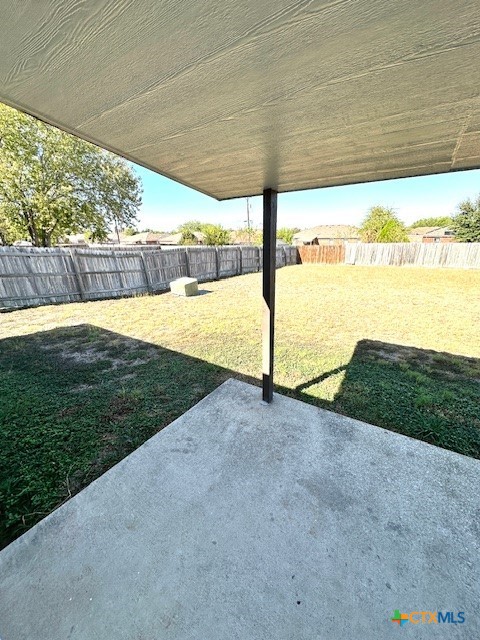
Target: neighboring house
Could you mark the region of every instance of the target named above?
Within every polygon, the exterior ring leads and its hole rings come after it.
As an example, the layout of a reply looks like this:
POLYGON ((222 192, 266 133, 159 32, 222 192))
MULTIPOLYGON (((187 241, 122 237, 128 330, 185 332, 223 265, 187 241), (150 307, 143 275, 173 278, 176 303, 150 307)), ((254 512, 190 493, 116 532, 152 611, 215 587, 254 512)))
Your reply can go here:
POLYGON ((121 240, 121 244, 126 245, 158 245, 163 244, 162 240, 164 239, 166 234, 161 234, 150 232, 143 232, 128 236, 124 234, 121 240))
POLYGON ((447 227, 442 227, 433 230, 427 233, 423 236, 422 243, 450 243, 455 241, 455 234, 452 230, 447 227))
POLYGON ((114 232, 110 232, 104 240, 87 240, 84 233, 65 235, 58 244, 58 246, 81 247, 100 247, 104 245, 114 245, 123 244, 126 237, 123 232, 118 233, 114 232))
POLYGON ((78 234, 71 234, 62 238, 60 242, 58 243, 61 247, 63 245, 72 246, 81 246, 86 247, 88 244, 83 233, 78 234))
POLYGON ((310 245, 338 245, 347 243, 360 241, 359 230, 357 227, 348 225, 321 225, 296 233, 293 237, 293 243, 295 246, 310 245))
POLYGON ((118 234, 116 231, 109 233, 104 241, 99 243, 100 244, 109 244, 116 245, 121 244, 123 239, 124 239, 125 235, 123 232, 118 232, 118 234))
POLYGON ((174 234, 168 234, 164 236, 161 240, 160 244, 165 245, 180 245, 182 240, 182 233, 176 233, 174 234))
MULTIPOLYGON (((182 245, 182 238, 183 234, 179 232, 179 233, 172 234, 168 235, 164 235, 159 243, 163 245, 182 245)), ((200 231, 196 231, 192 233, 195 238, 194 244, 201 245, 205 243, 206 235, 200 231)))
POLYGON ((422 242, 425 235, 429 233, 438 229, 438 227, 425 226, 421 227, 412 228, 408 233, 408 237, 410 242, 422 242))

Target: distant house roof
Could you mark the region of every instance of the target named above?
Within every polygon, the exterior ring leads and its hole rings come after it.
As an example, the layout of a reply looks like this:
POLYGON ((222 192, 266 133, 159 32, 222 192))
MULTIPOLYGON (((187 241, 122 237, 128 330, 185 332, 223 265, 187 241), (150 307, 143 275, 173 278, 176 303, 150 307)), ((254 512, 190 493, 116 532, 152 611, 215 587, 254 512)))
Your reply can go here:
POLYGON ((453 231, 448 227, 441 227, 432 230, 424 234, 424 237, 442 237, 449 236, 451 237, 455 235, 455 232, 453 231))
POLYGON ((417 236, 422 236, 422 237, 427 234, 440 228, 439 227, 425 226, 422 227, 417 227, 413 228, 410 230, 408 235, 417 236))
POLYGON ((111 243, 109 244, 117 244, 122 242, 122 240, 125 236, 126 235, 122 232, 112 232, 108 234, 107 233, 107 238, 102 242, 105 244, 111 243))
POLYGON ((359 231, 357 227, 349 225, 320 225, 312 228, 299 232, 293 236, 293 240, 301 242, 312 242, 315 238, 324 239, 359 239, 359 231))
POLYGON ((165 234, 160 234, 149 232, 143 232, 128 236, 124 235, 121 239, 121 243, 129 245, 134 244, 161 244, 161 240, 164 238, 165 234))
POLYGON ((194 231, 193 234, 199 243, 201 243, 205 242, 206 238, 206 235, 202 232, 198 231, 194 231))
POLYGON ((61 243, 76 245, 87 245, 87 242, 83 233, 78 233, 80 234, 71 234, 64 237, 61 241, 61 243))
MULTIPOLYGON (((177 245, 181 244, 183 235, 181 232, 177 233, 168 235, 164 235, 161 239, 160 244, 173 245, 177 245)), ((206 237, 204 233, 199 231, 194 231, 193 234, 197 241, 197 243, 201 244, 205 242, 206 237)))
POLYGON ((160 244, 165 245, 177 245, 181 243, 182 237, 182 233, 175 233, 177 234, 172 234, 163 236, 161 239, 160 244))

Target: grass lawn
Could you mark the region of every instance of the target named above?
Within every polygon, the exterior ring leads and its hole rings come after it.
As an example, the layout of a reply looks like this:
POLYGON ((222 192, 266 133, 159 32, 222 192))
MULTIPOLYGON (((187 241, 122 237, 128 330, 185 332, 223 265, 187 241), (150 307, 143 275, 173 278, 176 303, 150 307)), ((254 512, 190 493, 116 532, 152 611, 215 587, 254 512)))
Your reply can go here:
MULTIPOLYGON (((170 294, 38 308, 0 314, 0 543, 9 542, 201 399, 230 376, 259 382, 260 358, 261 273, 201 285, 209 292, 195 298, 177 298, 170 294)), ((480 271, 301 265, 277 271, 276 389, 297 398, 480 459, 480 271)))

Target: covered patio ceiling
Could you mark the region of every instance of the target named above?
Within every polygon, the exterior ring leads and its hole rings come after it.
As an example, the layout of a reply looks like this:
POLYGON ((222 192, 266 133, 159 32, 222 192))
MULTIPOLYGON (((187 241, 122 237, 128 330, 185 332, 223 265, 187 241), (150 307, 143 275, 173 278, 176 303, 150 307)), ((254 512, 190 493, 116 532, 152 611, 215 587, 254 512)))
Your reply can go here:
POLYGON ((182 2, 175 0, 72 0, 52 1, 25 0, 3 3, 0 25, 0 100, 218 199, 259 194, 267 187, 279 192, 475 168, 480 167, 480 14, 477 0, 357 0, 269 0, 182 2))

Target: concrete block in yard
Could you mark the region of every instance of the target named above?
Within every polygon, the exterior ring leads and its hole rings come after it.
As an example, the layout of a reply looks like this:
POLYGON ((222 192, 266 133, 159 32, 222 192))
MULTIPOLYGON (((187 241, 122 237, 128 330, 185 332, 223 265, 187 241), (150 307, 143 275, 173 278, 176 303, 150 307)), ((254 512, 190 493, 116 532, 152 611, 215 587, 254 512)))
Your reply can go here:
POLYGON ((172 293, 176 295, 185 296, 193 296, 198 294, 198 283, 197 279, 193 278, 186 277, 182 277, 170 283, 170 288, 172 293))

